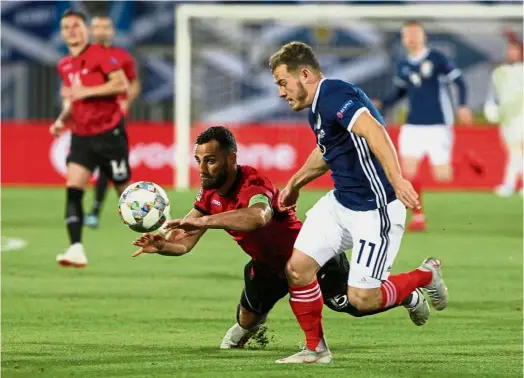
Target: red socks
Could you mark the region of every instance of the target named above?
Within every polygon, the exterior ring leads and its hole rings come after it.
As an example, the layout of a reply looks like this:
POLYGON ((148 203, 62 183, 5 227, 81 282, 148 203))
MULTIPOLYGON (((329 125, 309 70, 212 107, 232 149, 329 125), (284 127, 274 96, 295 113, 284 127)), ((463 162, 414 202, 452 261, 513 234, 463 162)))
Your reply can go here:
POLYGON ((431 281, 432 277, 432 273, 428 271, 424 271, 419 269, 416 269, 410 272, 389 276, 388 280, 384 281, 381 286, 382 300, 382 308, 394 306, 398 305, 416 289, 428 285, 431 281))
POLYGON ((322 318, 323 298, 316 277, 313 282, 304 286, 289 286, 290 298, 290 304, 293 312, 306 336, 306 345, 308 349, 320 351, 326 349, 323 337, 322 318))

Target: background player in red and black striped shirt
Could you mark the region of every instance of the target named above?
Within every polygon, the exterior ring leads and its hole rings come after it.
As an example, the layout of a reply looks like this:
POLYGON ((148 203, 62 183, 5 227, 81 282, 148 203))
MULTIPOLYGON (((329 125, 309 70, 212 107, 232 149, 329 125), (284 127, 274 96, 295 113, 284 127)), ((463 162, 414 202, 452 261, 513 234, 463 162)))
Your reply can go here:
MULTIPOLYGON (((106 48, 118 59, 125 74, 129 82, 129 86, 126 93, 118 94, 119 104, 125 116, 127 114, 131 106, 141 92, 141 84, 136 69, 135 61, 126 49, 113 45, 113 40, 115 32, 112 20, 106 16, 97 16, 92 19, 91 24, 91 32, 94 42, 106 48)), ((99 215, 107 190, 109 179, 101 170, 95 188, 95 199, 91 209, 85 220, 85 226, 93 228, 98 227, 99 221, 99 215)))
POLYGON ((58 62, 58 71, 62 81, 61 93, 64 98, 63 109, 57 119, 51 126, 50 131, 55 135, 59 134, 68 118, 71 118, 72 136, 70 150, 67 160, 67 190, 66 221, 70 242, 70 246, 65 253, 57 256, 58 263, 64 266, 84 267, 87 263, 81 238, 84 217, 82 205, 82 198, 90 177, 96 167, 111 178, 119 192, 126 188, 130 175, 128 156, 128 143, 124 127, 124 117, 117 96, 127 91, 128 83, 119 59, 108 50, 98 44, 89 44, 85 16, 80 13, 69 10, 63 14, 60 23, 62 37, 68 48, 70 53, 58 62))

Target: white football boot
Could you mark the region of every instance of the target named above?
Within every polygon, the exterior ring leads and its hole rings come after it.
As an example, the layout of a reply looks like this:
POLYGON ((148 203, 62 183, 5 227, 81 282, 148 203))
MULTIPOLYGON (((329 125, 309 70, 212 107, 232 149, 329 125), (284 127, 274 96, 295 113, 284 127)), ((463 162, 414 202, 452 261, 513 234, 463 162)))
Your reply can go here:
POLYGON ((301 351, 295 354, 288 357, 274 361, 279 364, 301 364, 299 363, 308 364, 316 364, 314 363, 328 364, 332 362, 332 355, 329 349, 327 349, 321 352, 312 351, 305 346, 301 351))
POLYGON ((448 295, 449 297, 448 289, 445 284, 442 277, 442 262, 438 259, 431 257, 424 260, 421 265, 418 269, 425 271, 432 271, 432 278, 431 283, 424 287, 430 299, 432 306, 438 311, 444 310, 447 306, 448 302, 448 295))
POLYGON ((430 315, 430 307, 426 299, 423 294, 423 292, 419 289, 415 289, 416 293, 418 294, 418 298, 414 304, 408 304, 404 306, 407 310, 412 321, 416 326, 420 326, 424 325, 427 321, 430 315))
POLYGON ((57 255, 56 259, 59 264, 64 267, 71 267, 82 268, 87 265, 87 259, 85 254, 83 245, 80 243, 75 243, 70 246, 64 254, 57 255))
POLYGON ((220 349, 224 349, 243 348, 246 343, 249 339, 252 336, 256 333, 260 326, 255 327, 253 330, 247 330, 243 328, 236 322, 227 332, 222 341, 220 345, 220 349))

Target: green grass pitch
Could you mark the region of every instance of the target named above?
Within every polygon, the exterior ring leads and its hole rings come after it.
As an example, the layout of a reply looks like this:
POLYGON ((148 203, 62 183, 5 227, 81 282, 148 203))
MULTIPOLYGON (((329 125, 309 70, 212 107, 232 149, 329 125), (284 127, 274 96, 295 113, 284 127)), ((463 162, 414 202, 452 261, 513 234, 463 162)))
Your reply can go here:
MULTIPOLYGON (((63 189, 3 188, 2 193, 2 236, 27 240, 26 249, 2 252, 2 377, 292 377, 506 377, 522 377, 522 201, 520 197, 501 199, 486 193, 429 193, 424 198, 431 230, 423 234, 406 234, 392 272, 401 272, 417 267, 424 257, 436 255, 444 260, 444 275, 450 290, 450 306, 442 313, 432 312, 429 322, 423 328, 412 325, 405 310, 401 308, 374 317, 357 319, 325 309, 324 318, 327 339, 334 355, 334 363, 329 366, 284 366, 273 364, 274 360, 295 353, 304 339, 286 300, 280 302, 269 317, 271 342, 265 348, 225 351, 217 350, 222 337, 235 320, 235 310, 243 284, 242 269, 248 258, 223 231, 210 231, 190 255, 178 258, 155 256, 130 257, 135 249, 131 244, 136 234, 122 224, 117 214, 115 196, 111 192, 106 203, 100 229, 83 231, 89 264, 84 270, 64 269, 56 265, 54 256, 67 246, 63 217, 65 194, 63 189)), ((183 216, 192 205, 194 193, 171 193, 175 216, 183 216)), ((300 217, 321 196, 321 192, 304 192, 299 201, 300 217)))

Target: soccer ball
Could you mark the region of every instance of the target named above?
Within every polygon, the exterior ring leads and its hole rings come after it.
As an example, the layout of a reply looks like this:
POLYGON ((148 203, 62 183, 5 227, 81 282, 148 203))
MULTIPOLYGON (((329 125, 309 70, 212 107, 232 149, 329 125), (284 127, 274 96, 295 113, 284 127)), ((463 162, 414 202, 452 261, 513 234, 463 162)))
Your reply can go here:
POLYGON ((168 208, 169 200, 164 190, 158 185, 151 182, 141 181, 132 184, 127 187, 122 194, 119 200, 119 212, 122 219, 128 227, 137 232, 151 232, 161 227, 167 218, 165 212, 168 208))

